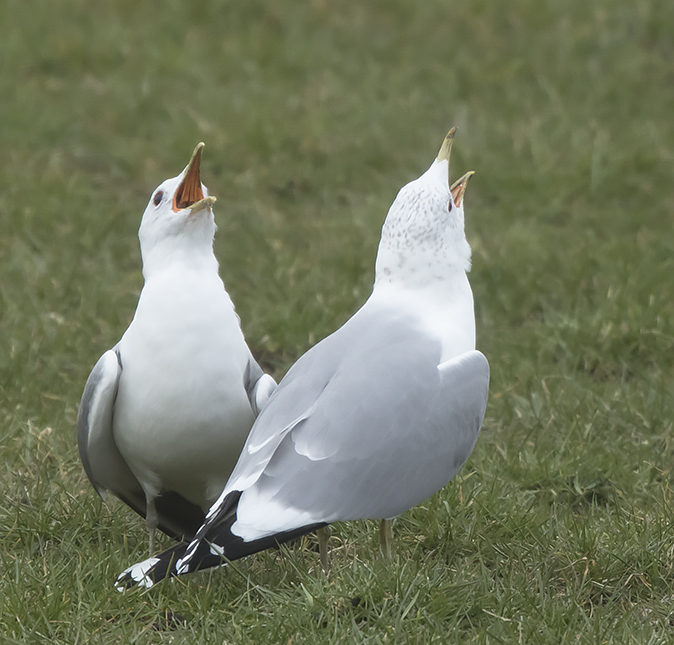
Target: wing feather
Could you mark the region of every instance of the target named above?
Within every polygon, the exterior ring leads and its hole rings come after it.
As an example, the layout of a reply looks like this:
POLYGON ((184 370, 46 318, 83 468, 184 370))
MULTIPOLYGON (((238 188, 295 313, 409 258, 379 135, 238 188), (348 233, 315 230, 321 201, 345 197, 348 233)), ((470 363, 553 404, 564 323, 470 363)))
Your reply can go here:
POLYGON ((251 355, 245 370, 244 377, 244 385, 253 413, 257 416, 266 404, 277 385, 275 381, 270 375, 266 374, 251 355))
POLYGON ((232 479, 225 490, 243 490, 232 531, 246 539, 256 539, 277 531, 287 531, 306 523, 395 516, 416 505, 447 484, 469 456, 475 444, 485 412, 489 377, 488 363, 482 354, 474 350, 439 365, 440 343, 419 332, 411 319, 386 317, 378 325, 365 319, 359 329, 349 330, 348 325, 304 356, 312 360, 296 362, 292 382, 282 381, 251 433, 247 447, 267 442, 253 469, 249 453, 237 468, 240 479, 232 479), (296 414, 299 397, 305 409, 279 432, 273 432, 279 417, 291 407, 296 414), (290 396, 291 388, 297 388, 298 395, 290 396))
MULTIPOLYGON (((114 440, 113 427, 114 408, 120 379, 123 372, 121 356, 116 348, 106 352, 95 365, 86 383, 79 409, 77 426, 78 448, 85 471, 95 490, 105 499, 107 490, 113 493, 142 517, 146 517, 146 497, 143 489, 121 454, 114 440)), ((155 500, 160 530, 174 537, 193 537, 204 519, 203 510, 173 491, 165 491, 155 500)))
POLYGON ((86 383, 79 409, 77 427, 79 453, 87 475, 93 486, 103 498, 109 489, 140 513, 144 515, 145 497, 142 488, 122 457, 115 443, 113 433, 113 420, 114 408, 122 367, 119 354, 113 349, 104 353, 94 367, 86 383))

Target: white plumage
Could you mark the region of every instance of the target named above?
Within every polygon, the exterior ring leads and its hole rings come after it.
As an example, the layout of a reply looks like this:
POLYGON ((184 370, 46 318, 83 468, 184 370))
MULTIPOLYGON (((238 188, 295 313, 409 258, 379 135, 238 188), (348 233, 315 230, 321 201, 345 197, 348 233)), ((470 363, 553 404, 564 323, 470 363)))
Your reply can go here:
POLYGON ((193 537, 210 505, 218 498, 236 462, 255 417, 275 386, 274 380, 259 368, 246 344, 235 309, 218 274, 218 265, 212 247, 216 228, 211 206, 215 200, 200 182, 199 169, 203 144, 199 144, 183 173, 162 183, 154 192, 143 216, 139 233, 145 282, 134 318, 118 344, 98 361, 85 387, 78 422, 78 439, 80 454, 88 476, 101 495, 109 489, 148 520, 151 552, 155 527, 177 537, 193 537))

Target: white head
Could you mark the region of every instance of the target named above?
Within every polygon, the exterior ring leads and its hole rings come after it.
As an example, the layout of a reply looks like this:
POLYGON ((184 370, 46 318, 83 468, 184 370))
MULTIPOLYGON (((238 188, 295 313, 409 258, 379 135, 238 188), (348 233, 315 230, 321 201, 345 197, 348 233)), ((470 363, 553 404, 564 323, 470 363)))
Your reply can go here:
POLYGON ((469 271, 471 250, 464 233, 463 199, 467 182, 474 173, 469 171, 449 188, 449 162, 453 140, 456 128, 451 128, 436 159, 425 173, 402 188, 390 208, 384 224, 375 267, 376 282, 403 282, 419 286, 451 277, 452 273, 469 271))
POLYGON ((213 240, 216 229, 212 208, 216 198, 208 195, 208 189, 200 182, 200 168, 201 154, 204 144, 200 143, 195 147, 190 161, 181 174, 176 177, 165 180, 153 193, 143 215, 139 231, 140 246, 143 263, 143 273, 146 279, 153 272, 178 261, 186 261, 193 264, 211 263, 215 261, 212 251, 213 240))

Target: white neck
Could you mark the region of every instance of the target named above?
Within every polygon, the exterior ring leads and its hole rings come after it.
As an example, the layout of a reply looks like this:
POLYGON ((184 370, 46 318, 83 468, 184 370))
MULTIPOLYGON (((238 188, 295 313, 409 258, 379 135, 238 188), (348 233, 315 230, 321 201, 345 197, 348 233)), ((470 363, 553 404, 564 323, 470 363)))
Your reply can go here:
POLYGON ((190 235, 182 235, 166 236, 148 243, 141 238, 141 252, 143 264, 143 275, 146 281, 152 277, 164 271, 179 267, 183 270, 214 273, 218 273, 218 263, 213 252, 213 234, 204 227, 204 230, 192 231, 190 235))
POLYGON ((425 332, 439 340, 442 347, 441 362, 475 349, 475 323, 473 297, 466 273, 457 271, 446 279, 428 282, 423 286, 416 286, 412 283, 380 279, 376 282, 369 301, 379 306, 383 305, 407 312, 418 320, 425 332))

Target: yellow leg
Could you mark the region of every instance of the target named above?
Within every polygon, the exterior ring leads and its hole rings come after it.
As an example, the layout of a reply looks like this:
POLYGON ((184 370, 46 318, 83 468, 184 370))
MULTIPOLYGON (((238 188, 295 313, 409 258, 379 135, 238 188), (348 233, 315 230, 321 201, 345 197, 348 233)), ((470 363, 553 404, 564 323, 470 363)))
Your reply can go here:
POLYGON ((330 525, 317 530, 316 533, 318 538, 320 559, 322 567, 326 573, 329 569, 329 555, 328 544, 331 533, 330 525))
POLYGON ((385 519, 380 521, 380 546, 383 556, 389 560, 392 556, 392 545, 393 541, 392 524, 392 520, 385 519))
POLYGON ((154 502, 154 499, 147 499, 146 504, 146 523, 149 530, 149 555, 152 556, 155 549, 155 535, 158 524, 158 517, 154 502))

